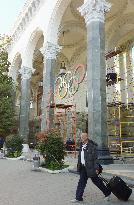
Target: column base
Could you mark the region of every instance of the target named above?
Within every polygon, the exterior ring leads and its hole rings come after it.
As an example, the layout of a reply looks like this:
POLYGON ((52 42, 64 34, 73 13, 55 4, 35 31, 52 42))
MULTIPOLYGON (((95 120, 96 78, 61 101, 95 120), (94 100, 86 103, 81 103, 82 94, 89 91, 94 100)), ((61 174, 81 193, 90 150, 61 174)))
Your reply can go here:
POLYGON ((114 157, 110 156, 110 153, 108 148, 99 148, 98 151, 98 155, 99 163, 102 164, 106 165, 109 164, 113 164, 114 163, 113 158, 114 157))
POLYGON ((21 155, 22 159, 27 160, 31 160, 31 156, 32 158, 31 154, 32 154, 28 144, 21 144, 23 145, 22 154, 21 155))
POLYGON ((30 151, 29 146, 28 144, 22 144, 23 146, 22 153, 28 153, 30 151))

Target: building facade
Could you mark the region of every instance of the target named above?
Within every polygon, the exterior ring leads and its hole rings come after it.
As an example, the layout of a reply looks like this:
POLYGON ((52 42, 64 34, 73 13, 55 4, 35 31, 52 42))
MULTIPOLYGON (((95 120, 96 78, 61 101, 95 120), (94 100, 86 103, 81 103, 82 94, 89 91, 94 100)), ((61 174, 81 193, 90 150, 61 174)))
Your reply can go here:
POLYGON ((88 115, 88 130, 90 137, 98 143, 100 151, 100 155, 109 158, 108 144, 108 140, 122 143, 121 140, 123 136, 122 132, 126 133, 131 129, 130 134, 127 139, 133 144, 133 138, 132 133, 134 129, 129 127, 133 124, 133 114, 134 92, 133 88, 134 82, 134 50, 133 48, 134 16, 133 12, 134 4, 133 0, 60 0, 27 0, 11 32, 12 40, 9 50, 9 61, 11 62, 10 73, 16 85, 16 111, 19 117, 19 130, 20 136, 24 139, 24 143, 28 144, 29 128, 29 120, 39 119, 42 131, 53 126, 56 113, 56 108, 50 110, 50 105, 62 104, 75 106, 76 113, 83 113, 88 115), (122 114, 126 111, 126 115, 122 114))

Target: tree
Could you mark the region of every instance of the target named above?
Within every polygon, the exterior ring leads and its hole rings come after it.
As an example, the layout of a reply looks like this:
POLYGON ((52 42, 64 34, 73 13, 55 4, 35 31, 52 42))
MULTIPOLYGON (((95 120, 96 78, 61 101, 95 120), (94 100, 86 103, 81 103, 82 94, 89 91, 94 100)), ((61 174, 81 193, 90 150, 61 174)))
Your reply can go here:
POLYGON ((14 91, 14 87, 13 83, 12 78, 8 76, 8 71, 10 64, 8 60, 8 54, 6 50, 6 48, 10 40, 9 37, 0 35, 0 120, 0 135, 5 136, 7 136, 11 131, 14 125, 14 94, 13 96, 14 91))

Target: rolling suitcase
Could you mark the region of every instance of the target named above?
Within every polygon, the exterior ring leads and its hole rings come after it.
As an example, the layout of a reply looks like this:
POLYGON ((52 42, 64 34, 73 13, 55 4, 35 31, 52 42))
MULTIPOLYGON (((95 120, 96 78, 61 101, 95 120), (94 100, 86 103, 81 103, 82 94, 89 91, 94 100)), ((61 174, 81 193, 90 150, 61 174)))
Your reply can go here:
POLYGON ((102 177, 101 178, 106 184, 108 187, 109 188, 110 188, 112 193, 119 199, 125 201, 127 201, 130 196, 132 192, 132 188, 131 190, 126 183, 119 177, 117 176, 113 176, 110 180, 109 182, 102 177))

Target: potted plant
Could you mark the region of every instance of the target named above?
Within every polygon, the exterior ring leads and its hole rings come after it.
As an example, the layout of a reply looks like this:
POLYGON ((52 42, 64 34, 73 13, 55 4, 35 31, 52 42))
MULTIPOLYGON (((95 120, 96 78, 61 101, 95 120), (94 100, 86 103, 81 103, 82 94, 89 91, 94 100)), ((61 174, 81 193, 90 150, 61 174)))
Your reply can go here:
POLYGON ((57 129, 51 129, 49 130, 44 132, 37 135, 37 145, 36 147, 39 152, 44 156, 45 160, 45 162, 44 167, 49 169, 52 170, 59 170, 64 168, 68 166, 66 165, 64 165, 64 153, 65 155, 64 148, 64 143, 59 130, 57 129))

